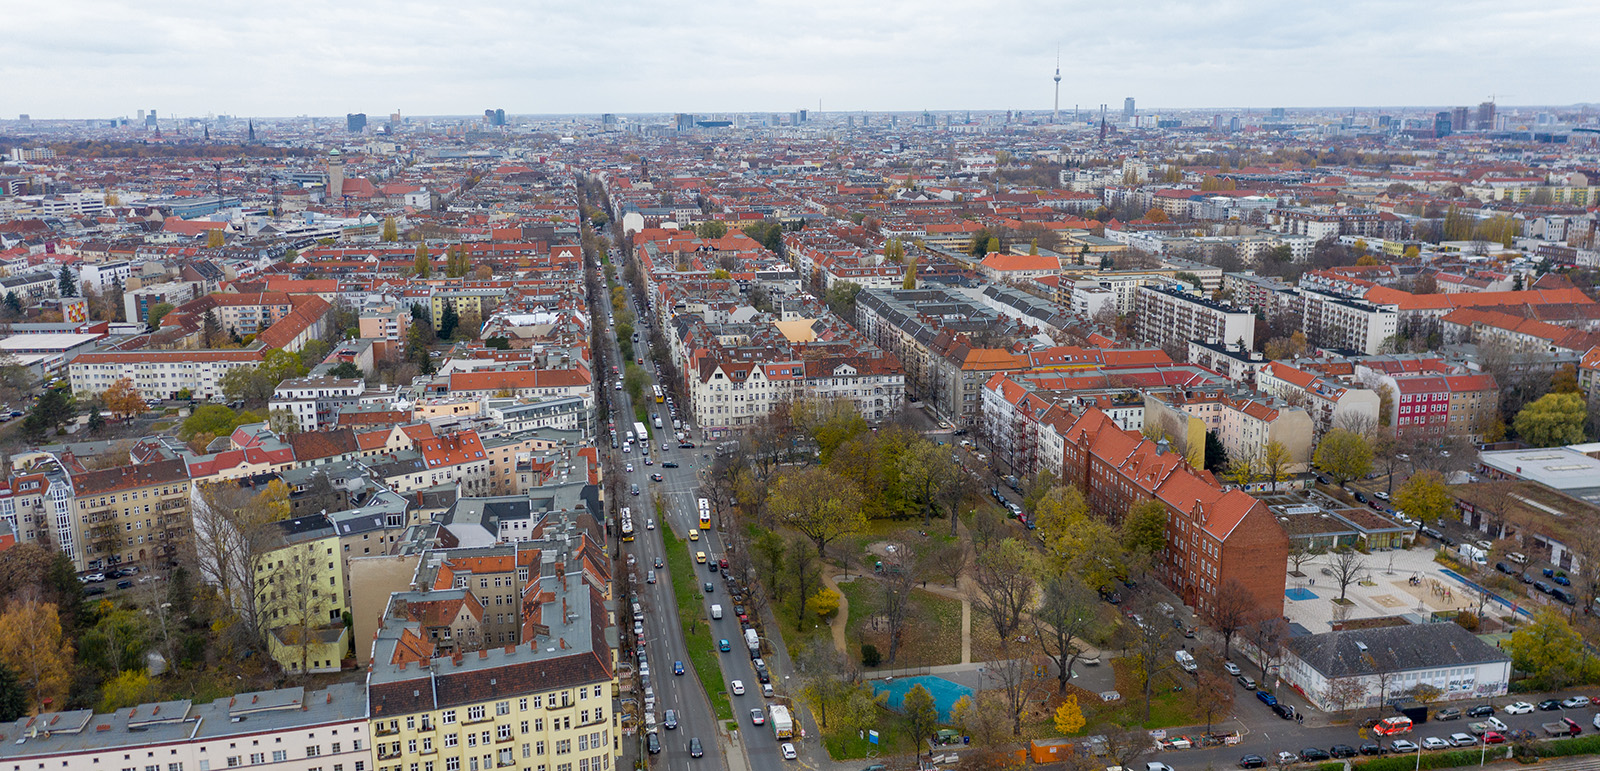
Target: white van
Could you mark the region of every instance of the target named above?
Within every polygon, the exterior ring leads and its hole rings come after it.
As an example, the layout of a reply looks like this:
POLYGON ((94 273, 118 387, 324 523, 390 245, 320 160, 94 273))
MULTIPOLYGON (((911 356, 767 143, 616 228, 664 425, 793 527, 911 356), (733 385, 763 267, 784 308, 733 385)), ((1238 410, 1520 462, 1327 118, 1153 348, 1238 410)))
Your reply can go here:
POLYGON ((723 618, 723 610, 721 604, 712 604, 710 610, 711 618, 715 620, 719 620, 723 618))

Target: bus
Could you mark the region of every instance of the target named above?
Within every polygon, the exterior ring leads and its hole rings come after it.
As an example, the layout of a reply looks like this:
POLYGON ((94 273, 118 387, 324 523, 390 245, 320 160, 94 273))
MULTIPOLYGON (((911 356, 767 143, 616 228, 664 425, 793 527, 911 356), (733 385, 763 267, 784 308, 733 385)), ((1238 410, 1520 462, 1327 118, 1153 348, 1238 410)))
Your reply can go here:
POLYGON ((635 537, 633 521, 631 515, 631 509, 627 507, 623 507, 619 513, 621 534, 623 542, 633 542, 635 537))
POLYGON ((656 403, 664 403, 664 391, 660 385, 654 385, 653 388, 654 399, 656 403))
POLYGON ((711 513, 708 498, 699 498, 698 504, 699 506, 699 529, 709 531, 711 527, 711 513))

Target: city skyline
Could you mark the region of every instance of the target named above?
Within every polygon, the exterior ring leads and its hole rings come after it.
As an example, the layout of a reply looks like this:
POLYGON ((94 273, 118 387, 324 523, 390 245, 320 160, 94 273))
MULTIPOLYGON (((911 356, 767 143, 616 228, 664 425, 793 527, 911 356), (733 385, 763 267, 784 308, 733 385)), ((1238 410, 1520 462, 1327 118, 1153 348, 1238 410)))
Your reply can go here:
POLYGON ((975 11, 960 3, 857 7, 823 2, 797 9, 765 4, 701 3, 669 15, 647 3, 611 3, 602 9, 503 5, 486 1, 465 3, 444 19, 424 4, 319 6, 292 2, 266 10, 241 6, 219 16, 210 4, 168 3, 153 13, 100 2, 21 8, 11 16, 20 34, 0 45, 0 74, 9 84, 0 98, 0 115, 67 119, 113 117, 155 107, 164 115, 220 114, 274 116, 367 114, 470 115, 491 104, 518 115, 781 112, 818 107, 823 111, 1017 110, 1050 113, 1056 52, 1060 49, 1062 112, 1135 96, 1142 111, 1357 105, 1473 105, 1498 95, 1501 105, 1571 105, 1600 100, 1572 85, 1596 80, 1600 67, 1584 54, 1583 33, 1600 22, 1600 7, 1571 1, 1531 10, 1474 2, 1437 16, 1423 3, 1349 3, 1336 9, 1288 8, 1253 0, 1200 9, 1170 2, 1107 9, 1079 2, 1062 6, 1016 0, 975 11))

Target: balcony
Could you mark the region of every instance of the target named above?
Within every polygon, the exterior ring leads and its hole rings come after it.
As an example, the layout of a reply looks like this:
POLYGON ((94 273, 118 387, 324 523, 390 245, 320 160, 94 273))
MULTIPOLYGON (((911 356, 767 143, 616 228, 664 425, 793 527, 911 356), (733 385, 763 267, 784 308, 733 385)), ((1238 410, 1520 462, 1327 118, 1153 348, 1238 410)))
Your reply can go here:
POLYGON ((388 727, 379 727, 374 731, 374 735, 378 737, 395 735, 399 733, 399 729, 397 725, 392 724, 388 727))
POLYGON ((377 753, 378 760, 391 760, 400 757, 402 754, 397 743, 390 747, 386 748, 381 745, 377 753))

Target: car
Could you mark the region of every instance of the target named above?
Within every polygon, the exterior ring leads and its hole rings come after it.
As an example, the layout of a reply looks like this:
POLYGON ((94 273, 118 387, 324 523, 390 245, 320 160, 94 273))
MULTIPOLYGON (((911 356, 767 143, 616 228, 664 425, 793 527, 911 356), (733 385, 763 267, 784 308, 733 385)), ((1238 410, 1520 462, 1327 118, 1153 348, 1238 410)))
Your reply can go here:
POLYGON ((630 484, 630 493, 635 496, 640 495, 640 487, 636 484, 630 484))
POLYGON ((658 754, 662 751, 658 734, 654 733, 647 733, 647 749, 650 754, 658 754))
POLYGON ((769 683, 764 683, 761 688, 763 696, 770 699, 775 697, 775 692, 772 685, 769 683))
POLYGON ((781 754, 785 760, 793 760, 797 758, 797 753, 793 743, 785 742, 780 745, 781 754))
POLYGON ((1256 690, 1257 684, 1253 678, 1241 674, 1237 679, 1237 681, 1240 685, 1248 690, 1256 690))
POLYGON ((708 595, 714 593, 714 585, 710 582, 705 582, 703 585, 704 593, 708 595))
POLYGON ((663 725, 668 730, 672 730, 677 728, 678 724, 677 714, 675 710, 669 709, 665 711, 663 725))
POLYGON ((1483 704, 1471 707, 1466 714, 1470 717, 1493 717, 1496 713, 1496 708, 1491 704, 1483 704))
POLYGON ((644 459, 644 465, 649 466, 653 465, 652 461, 647 455, 644 459))
POLYGON ((1261 755, 1250 754, 1242 757, 1238 763, 1239 768, 1244 769, 1254 769, 1266 767, 1266 761, 1261 755))
POLYGON ((1315 747, 1308 747, 1302 749, 1299 754, 1302 761, 1319 761, 1332 759, 1332 755, 1328 751, 1315 747))
POLYGON ((1435 714, 1435 720, 1441 721, 1456 720, 1462 718, 1462 713, 1460 709, 1452 707, 1439 710, 1435 714))
POLYGON ((719 652, 728 652, 731 650, 729 641, 726 639, 719 639, 719 652))
POLYGON ((1391 741, 1390 747, 1390 751, 1396 753, 1404 753, 1417 752, 1420 748, 1417 744, 1405 739, 1391 741))
POLYGON ((1383 749, 1382 745, 1374 742, 1368 742, 1360 745, 1357 749, 1358 754, 1364 756, 1378 756, 1384 754, 1385 750, 1383 749))
POLYGON ((83 593, 86 597, 102 595, 106 593, 106 589, 102 586, 89 586, 84 589, 83 593))
POLYGON ((619 382, 614 385, 614 390, 619 391, 623 390, 623 385, 619 382))
POLYGON ((1502 710, 1507 714, 1513 715, 1524 714, 1528 714, 1534 711, 1534 705, 1525 701, 1518 701, 1507 705, 1502 710))
POLYGON ((1450 743, 1457 747, 1476 746, 1477 742, 1477 738, 1467 733, 1456 732, 1452 734, 1449 738, 1450 743))
POLYGON ((1269 692, 1264 690, 1257 690, 1255 696, 1261 701, 1269 706, 1274 706, 1277 704, 1277 700, 1275 696, 1269 692))
POLYGON ((1278 765, 1291 765, 1299 761, 1299 757, 1295 753, 1287 751, 1280 751, 1275 758, 1278 765))
POLYGON ((1429 750, 1434 750, 1447 749, 1452 746, 1449 741, 1436 737, 1427 737, 1422 740, 1422 748, 1429 750))
POLYGON ((1234 662, 1229 661, 1223 663, 1223 669, 1231 676, 1237 676, 1241 675, 1241 670, 1234 662))
POLYGON ((1363 492, 1357 491, 1354 495, 1355 500, 1363 504, 1367 503, 1369 499, 1368 499, 1363 492))
POLYGON ((83 578, 86 582, 95 583, 106 581, 106 574, 97 572, 89 574, 83 578))
POLYGON ((664 562, 662 558, 658 557, 654 559, 654 567, 659 569, 664 567, 664 562))
POLYGON ((663 475, 659 473, 653 473, 650 477, 652 481, 656 482, 660 482, 664 481, 663 475))
POLYGON ((652 584, 656 584, 658 579, 654 570, 647 571, 647 583, 652 584))
POLYGON ((696 737, 690 739, 689 746, 689 751, 692 758, 698 758, 703 756, 703 749, 699 739, 696 737))
POLYGON ((117 582, 116 587, 118 589, 126 589, 130 588, 134 585, 133 581, 124 579, 117 582))
POLYGON ((1506 733, 1506 737, 1512 741, 1532 741, 1538 737, 1531 729, 1514 729, 1506 733))
POLYGON ((1556 699, 1549 699, 1538 702, 1537 709, 1541 711, 1552 711, 1561 709, 1562 705, 1561 701, 1556 699))
POLYGON ((887 771, 887 766, 883 764, 874 764, 868 766, 860 771, 887 771))
POLYGON ((674 662, 673 668, 674 674, 680 676, 685 674, 685 667, 681 659, 674 662))
POLYGON ((148 574, 137 579, 138 583, 144 583, 162 580, 162 576, 154 574, 148 574))
POLYGON ((1331 758, 1348 758, 1355 757, 1357 753, 1356 748, 1343 744, 1338 744, 1329 748, 1328 753, 1331 758))
POLYGON ((698 528, 690 528, 688 537, 690 541, 700 541, 700 533, 698 528))
POLYGON ((1296 713, 1292 706, 1283 702, 1278 702, 1271 705, 1271 710, 1282 719, 1289 720, 1295 719, 1296 713))
POLYGON ((697 551, 695 557, 696 562, 700 564, 705 564, 707 560, 706 555, 704 551, 697 551))
POLYGON ((1145 771, 1175 771, 1171 766, 1165 763, 1157 761, 1146 762, 1146 767, 1145 771))
POLYGON ((625 466, 625 470, 627 473, 631 473, 634 471, 634 467, 632 463, 627 463, 625 466))
POLYGON ((1582 695, 1576 695, 1561 701, 1561 705, 1565 708, 1582 708, 1590 705, 1590 701, 1589 697, 1582 695))
MULTIPOLYGON (((678 468, 679 464, 677 462, 667 461, 661 464, 661 468, 678 468)), ((691 447, 694 445, 690 445, 691 447)))
POLYGON ((731 681, 730 686, 731 693, 734 695, 743 695, 745 692, 745 687, 742 680, 735 680, 731 681))
POLYGON ((1383 501, 1387 501, 1390 499, 1390 495, 1385 491, 1378 491, 1373 495, 1379 500, 1383 501))

